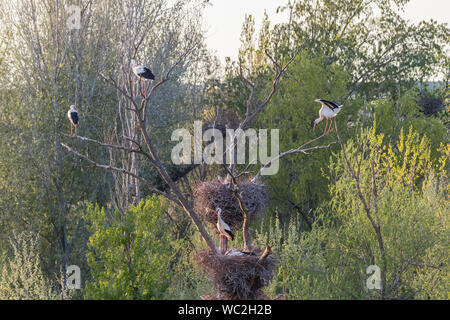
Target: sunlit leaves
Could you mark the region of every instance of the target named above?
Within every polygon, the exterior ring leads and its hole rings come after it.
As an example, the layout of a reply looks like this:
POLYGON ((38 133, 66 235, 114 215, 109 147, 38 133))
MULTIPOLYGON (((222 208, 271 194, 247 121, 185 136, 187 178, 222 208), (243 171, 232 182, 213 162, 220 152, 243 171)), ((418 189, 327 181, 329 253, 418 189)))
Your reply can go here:
POLYGON ((172 255, 170 234, 168 228, 162 222, 160 218, 163 211, 167 209, 165 202, 161 199, 155 196, 145 201, 141 201, 138 206, 130 206, 127 212, 122 216, 117 211, 109 212, 97 206, 89 206, 86 218, 89 223, 88 229, 91 233, 88 244, 87 260, 90 268, 92 280, 86 284, 86 297, 97 299, 153 299, 161 297, 168 285, 169 274, 168 267, 172 255))

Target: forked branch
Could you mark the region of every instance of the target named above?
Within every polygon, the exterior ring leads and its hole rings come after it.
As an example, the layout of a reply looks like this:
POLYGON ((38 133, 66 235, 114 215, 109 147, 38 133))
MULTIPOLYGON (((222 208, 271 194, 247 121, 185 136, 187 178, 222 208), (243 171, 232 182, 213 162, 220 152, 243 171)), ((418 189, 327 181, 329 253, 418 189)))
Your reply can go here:
POLYGON ((146 184, 151 191, 179 204, 178 200, 172 195, 157 189, 153 187, 151 183, 147 180, 123 168, 120 168, 109 165, 100 164, 96 162, 88 157, 73 149, 67 145, 63 143, 60 144, 65 148, 71 153, 85 160, 94 166, 94 167, 101 168, 106 170, 118 172, 124 174, 129 175, 137 179, 146 184))
POLYGON ((268 168, 275 162, 284 157, 291 154, 299 153, 308 154, 316 150, 322 149, 326 149, 338 142, 336 141, 331 142, 327 145, 321 145, 313 147, 307 148, 304 147, 324 137, 324 135, 322 135, 309 141, 303 144, 297 148, 286 151, 278 155, 273 158, 261 168, 257 174, 251 179, 252 182, 256 182, 261 176, 264 171, 268 168))

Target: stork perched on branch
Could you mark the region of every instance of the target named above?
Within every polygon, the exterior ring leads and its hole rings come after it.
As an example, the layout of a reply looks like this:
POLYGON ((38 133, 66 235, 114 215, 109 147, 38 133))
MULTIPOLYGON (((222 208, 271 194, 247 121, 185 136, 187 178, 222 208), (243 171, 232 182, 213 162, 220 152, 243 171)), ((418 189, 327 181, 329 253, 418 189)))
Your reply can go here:
POLYGON ((317 124, 323 120, 324 118, 327 120, 325 128, 323 135, 328 134, 330 133, 331 127, 333 120, 333 119, 341 110, 343 106, 344 105, 338 105, 337 103, 329 101, 322 99, 316 99, 315 102, 319 102, 322 106, 320 110, 319 111, 319 116, 320 117, 315 120, 314 121, 314 125, 313 130, 315 130, 317 124), (331 121, 327 132, 328 122, 329 118, 331 121))
POLYGON ((219 233, 227 238, 231 241, 235 240, 234 239, 234 235, 231 230, 227 223, 224 222, 221 216, 222 209, 221 208, 217 208, 215 212, 214 210, 214 214, 217 214, 218 222, 217 221, 217 226, 219 233))
POLYGON ((71 131, 70 134, 72 137, 73 133, 73 127, 75 127, 75 136, 77 136, 77 129, 79 120, 78 115, 77 107, 75 105, 71 105, 68 111, 67 115, 70 122, 70 127, 71 131))
POLYGON ((137 65, 137 64, 134 58, 131 61, 133 73, 139 78, 139 89, 141 96, 145 98, 145 96, 141 88, 141 80, 153 80, 156 78, 155 77, 151 70, 147 66, 141 65, 137 65))
POLYGON ((132 59, 131 61, 133 73, 139 78, 145 80, 154 80, 155 78, 154 74, 152 72, 147 66, 141 65, 137 65, 135 59, 132 59))

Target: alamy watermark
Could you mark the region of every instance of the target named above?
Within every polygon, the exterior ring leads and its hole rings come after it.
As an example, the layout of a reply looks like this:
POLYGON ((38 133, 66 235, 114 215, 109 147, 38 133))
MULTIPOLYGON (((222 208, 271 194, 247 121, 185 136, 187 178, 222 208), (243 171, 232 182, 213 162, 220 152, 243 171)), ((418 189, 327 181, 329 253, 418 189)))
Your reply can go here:
POLYGON ((199 164, 203 163, 210 164, 246 164, 247 154, 249 164, 256 164, 258 160, 263 166, 268 165, 263 171, 261 175, 273 175, 277 173, 279 169, 279 162, 277 157, 279 154, 279 129, 270 129, 270 156, 268 149, 268 142, 269 138, 267 129, 259 129, 258 132, 254 129, 226 129, 226 138, 224 143, 223 135, 221 131, 215 128, 206 129, 203 133, 201 121, 194 121, 194 137, 188 130, 183 128, 174 130, 171 136, 171 141, 180 141, 173 148, 171 154, 171 159, 173 163, 177 165, 186 164, 199 164), (203 150, 203 148, 203 142, 208 143, 203 150), (246 151, 248 145, 248 154, 246 151))
POLYGON ((66 280, 66 284, 67 288, 71 290, 76 289, 80 289, 81 287, 81 274, 80 267, 76 265, 71 265, 67 267, 66 273, 67 277, 66 280))
POLYGON ((371 265, 367 267, 366 272, 367 275, 371 275, 367 278, 366 285, 369 290, 377 289, 380 290, 381 288, 381 270, 379 266, 375 265, 371 265))
POLYGON ((81 29, 81 9, 80 7, 75 5, 70 5, 66 10, 69 16, 68 17, 66 24, 66 26, 69 31, 72 30, 76 29, 77 30, 81 29))

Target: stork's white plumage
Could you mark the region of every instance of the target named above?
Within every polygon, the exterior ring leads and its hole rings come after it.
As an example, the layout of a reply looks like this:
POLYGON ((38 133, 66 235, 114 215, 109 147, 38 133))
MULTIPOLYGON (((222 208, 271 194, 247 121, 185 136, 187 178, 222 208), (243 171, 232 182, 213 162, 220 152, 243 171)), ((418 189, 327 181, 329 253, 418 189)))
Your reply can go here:
POLYGON ((233 249, 229 249, 225 254, 225 255, 232 256, 236 256, 253 255, 257 255, 254 252, 244 251, 237 250, 233 249))
POLYGON ((224 222, 221 216, 222 209, 218 207, 214 213, 217 214, 218 222, 217 220, 217 226, 219 233, 227 238, 232 241, 234 240, 234 235, 231 230, 227 223, 224 222))
POLYGON ((70 126, 71 132, 70 134, 72 137, 73 127, 75 127, 75 136, 77 136, 77 129, 79 120, 77 108, 75 105, 71 105, 68 111, 67 115, 70 122, 70 126))
POLYGON ((228 250, 225 254, 225 255, 232 256, 242 256, 246 255, 242 252, 238 250, 232 249, 228 250))
POLYGON ((314 126, 313 130, 315 129, 316 125, 324 119, 326 119, 327 120, 325 129, 323 135, 328 134, 329 134, 333 120, 333 119, 341 110, 343 106, 344 105, 338 105, 337 103, 329 101, 322 99, 316 99, 315 102, 317 102, 321 103, 322 107, 319 111, 319 116, 320 117, 315 120, 314 121, 314 126), (329 118, 331 121, 327 133, 328 122, 329 118))
POLYGON ((132 69, 134 74, 141 79, 146 80, 153 80, 156 78, 155 77, 151 70, 147 67, 143 65, 137 65, 135 59, 132 59, 131 61, 132 65, 132 69))

